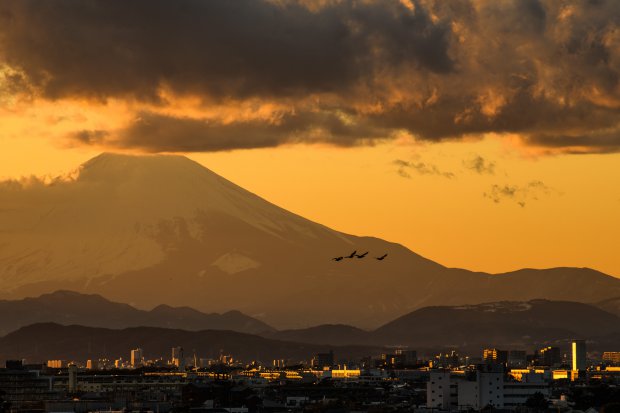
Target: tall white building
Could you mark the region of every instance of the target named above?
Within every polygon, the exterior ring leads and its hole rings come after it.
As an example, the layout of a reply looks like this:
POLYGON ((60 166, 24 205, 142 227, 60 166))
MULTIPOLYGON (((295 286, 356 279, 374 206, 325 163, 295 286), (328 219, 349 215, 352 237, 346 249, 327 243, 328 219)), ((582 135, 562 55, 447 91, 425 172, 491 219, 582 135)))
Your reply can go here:
POLYGON ((587 366, 586 355, 586 344, 584 340, 574 340, 572 343, 572 361, 571 365, 573 370, 582 371, 586 370, 587 366))

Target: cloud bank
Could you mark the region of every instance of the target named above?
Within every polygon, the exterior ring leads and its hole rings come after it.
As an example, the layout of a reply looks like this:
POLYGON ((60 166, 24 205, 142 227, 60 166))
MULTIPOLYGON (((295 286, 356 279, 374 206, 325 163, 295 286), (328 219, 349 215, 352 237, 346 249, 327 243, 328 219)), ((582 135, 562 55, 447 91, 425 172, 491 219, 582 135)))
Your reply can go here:
POLYGON ((417 0, 409 1, 387 0, 136 0, 119 2, 103 0, 4 0, 0 5, 0 89, 3 95, 21 95, 44 100, 82 99, 103 104, 111 99, 133 102, 135 121, 103 130, 77 130, 70 136, 75 144, 139 148, 150 151, 209 151, 275 146, 292 142, 323 142, 345 146, 367 144, 408 134, 419 140, 433 141, 471 139, 487 133, 518 134, 523 144, 556 152, 583 153, 617 152, 620 148, 620 18, 620 3, 612 0, 505 0, 417 0), (190 112, 179 113, 179 102, 187 97, 195 100, 190 112))

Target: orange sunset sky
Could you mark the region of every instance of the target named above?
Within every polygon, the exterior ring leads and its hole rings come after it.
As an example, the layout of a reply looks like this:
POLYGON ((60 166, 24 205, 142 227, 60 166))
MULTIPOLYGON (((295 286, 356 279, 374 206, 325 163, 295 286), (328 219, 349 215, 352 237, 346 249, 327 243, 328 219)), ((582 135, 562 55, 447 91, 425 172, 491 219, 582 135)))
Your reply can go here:
POLYGON ((560 266, 590 267, 620 277, 620 27, 612 17, 620 12, 618 1, 503 1, 291 0, 220 2, 186 1, 184 7, 169 6, 175 2, 44 2, 9 0, 0 3, 0 177, 5 180, 31 176, 57 176, 104 151, 183 154, 267 200, 303 216, 346 233, 375 236, 399 243, 443 265, 492 272, 560 266))

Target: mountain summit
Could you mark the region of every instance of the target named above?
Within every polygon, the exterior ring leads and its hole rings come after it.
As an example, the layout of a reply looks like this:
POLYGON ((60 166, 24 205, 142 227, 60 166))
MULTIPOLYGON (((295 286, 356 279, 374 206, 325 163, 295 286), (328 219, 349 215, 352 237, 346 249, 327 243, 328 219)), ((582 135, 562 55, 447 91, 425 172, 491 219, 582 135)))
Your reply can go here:
POLYGON ((284 210, 249 192, 185 157, 160 155, 136 156, 105 153, 88 161, 70 178, 52 180, 51 184, 34 181, 0 183, 0 288, 3 298, 15 299, 62 289, 101 294, 107 298, 145 308, 164 303, 173 306, 190 306, 206 312, 222 312, 235 309, 260 318, 277 327, 295 327, 326 323, 347 323, 365 327, 373 327, 417 308, 428 305, 450 305, 505 300, 524 300, 538 298, 592 302, 620 295, 620 280, 592 270, 582 269, 525 270, 503 275, 493 275, 446 268, 422 257, 401 246, 375 238, 343 234, 284 210), (390 255, 382 262, 370 257, 331 261, 333 256, 350 254, 353 250, 390 255))

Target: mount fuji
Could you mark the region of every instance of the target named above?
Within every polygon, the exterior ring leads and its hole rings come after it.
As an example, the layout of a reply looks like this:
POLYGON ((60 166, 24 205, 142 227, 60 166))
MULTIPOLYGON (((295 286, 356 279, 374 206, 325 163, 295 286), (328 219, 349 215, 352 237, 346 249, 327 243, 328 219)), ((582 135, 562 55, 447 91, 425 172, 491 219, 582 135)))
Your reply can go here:
POLYGON ((104 153, 86 162, 71 175, 46 181, 34 179, 0 183, 0 298, 15 299, 62 290, 101 295, 109 299, 146 309, 162 304, 191 307, 207 312, 241 311, 279 328, 289 328, 328 323, 343 323, 372 328, 418 308, 431 305, 456 305, 498 301, 520 301, 538 298, 585 302, 595 302, 620 296, 620 280, 590 269, 562 268, 543 270, 528 269, 495 275, 445 267, 418 255, 403 246, 376 238, 344 234, 289 212, 249 192, 185 157, 162 155, 136 156, 104 153), (331 257, 354 252, 372 251, 365 259, 346 259, 335 263, 331 257), (390 254, 382 261, 372 259, 371 254, 390 254))

